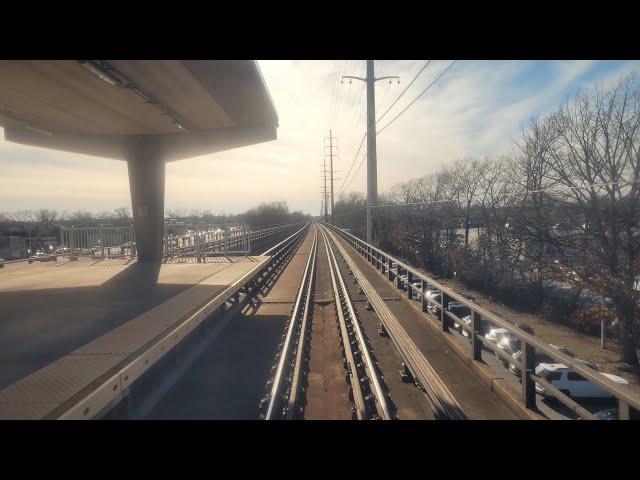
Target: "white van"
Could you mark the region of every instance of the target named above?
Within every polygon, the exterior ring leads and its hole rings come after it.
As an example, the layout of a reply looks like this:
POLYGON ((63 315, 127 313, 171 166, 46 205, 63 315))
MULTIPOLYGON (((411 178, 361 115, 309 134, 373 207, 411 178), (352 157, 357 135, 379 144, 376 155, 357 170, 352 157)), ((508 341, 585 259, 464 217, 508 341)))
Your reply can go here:
MULTIPOLYGON (((535 372, 536 376, 543 378, 549 382, 560 391, 573 398, 611 398, 614 396, 603 388, 581 376, 579 373, 573 371, 563 364, 557 363, 541 363, 536 367, 535 372)), ((622 378, 612 374, 604 373, 600 373, 621 387, 629 390, 629 382, 622 378)), ((544 396, 548 395, 543 385, 536 383, 536 391, 540 394, 544 396)))

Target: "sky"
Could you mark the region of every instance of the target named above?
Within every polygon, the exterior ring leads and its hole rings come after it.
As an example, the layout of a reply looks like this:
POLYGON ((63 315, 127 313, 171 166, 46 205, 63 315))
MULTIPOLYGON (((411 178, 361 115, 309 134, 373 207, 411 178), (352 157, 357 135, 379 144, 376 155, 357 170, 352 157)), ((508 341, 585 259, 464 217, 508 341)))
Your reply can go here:
MULTIPOLYGON (((320 212, 324 144, 330 128, 337 141, 337 157, 334 161, 336 192, 366 191, 366 165, 355 174, 366 150, 364 144, 346 183, 345 178, 366 129, 366 87, 361 81, 339 83, 342 75, 365 76, 365 60, 291 61, 276 60, 258 62, 279 114, 278 140, 167 164, 165 209, 208 210, 215 213, 239 213, 262 202, 285 200, 291 210, 301 210, 315 215, 320 212)), ((437 171, 444 165, 463 157, 506 153, 528 120, 550 111, 578 92, 596 85, 609 86, 626 74, 640 71, 640 61, 460 61, 455 63, 427 92, 377 137, 378 173, 378 191, 382 192, 403 181, 437 171)), ((0 212, 46 208, 74 212, 79 210, 96 212, 131 206, 126 164, 120 161, 24 146, 6 142, 0 133, 0 212)), ((400 76, 400 84, 382 80, 376 83, 376 109, 378 118, 399 95, 425 64, 427 60, 375 61, 375 77, 394 75, 400 76)), ((450 65, 452 61, 439 60, 431 62, 378 125, 382 127, 406 106, 450 65)))

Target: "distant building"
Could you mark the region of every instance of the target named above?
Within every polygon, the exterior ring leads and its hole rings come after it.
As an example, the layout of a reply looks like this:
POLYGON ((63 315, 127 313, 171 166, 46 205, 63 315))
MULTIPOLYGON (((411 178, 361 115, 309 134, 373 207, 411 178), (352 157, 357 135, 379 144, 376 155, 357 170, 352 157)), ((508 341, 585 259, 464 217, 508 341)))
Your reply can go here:
POLYGON ((25 237, 13 236, 0 236, 0 258, 7 260, 19 259, 28 256, 28 251, 27 240, 25 237))

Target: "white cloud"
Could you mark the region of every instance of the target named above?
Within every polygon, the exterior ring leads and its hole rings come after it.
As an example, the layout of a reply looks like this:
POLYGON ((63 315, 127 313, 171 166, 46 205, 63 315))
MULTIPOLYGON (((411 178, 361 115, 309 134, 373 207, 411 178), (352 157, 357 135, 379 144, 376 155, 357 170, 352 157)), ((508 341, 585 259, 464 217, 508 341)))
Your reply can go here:
MULTIPOLYGON (((338 149, 336 189, 342 183, 365 130, 365 85, 361 82, 339 84, 339 75, 364 76, 364 61, 261 61, 260 65, 279 114, 278 140, 225 152, 174 162, 167 165, 166 208, 192 208, 231 212, 242 211, 262 201, 287 200, 291 208, 318 212, 320 205, 321 167, 323 160, 323 142, 330 126, 337 137, 338 149)), ((545 63, 518 61, 487 62, 479 61, 460 61, 440 81, 378 138, 379 192, 400 181, 434 171, 459 157, 504 152, 521 125, 532 116, 549 110, 576 88, 590 87, 596 79, 608 86, 623 74, 639 69, 640 62, 625 62, 614 69, 601 62, 555 62, 545 63)), ((53 208, 103 210, 130 204, 126 163, 17 145, 0 140, 0 211, 48 206, 53 208)), ((423 64, 425 60, 376 62, 376 75, 400 75, 401 85, 379 82, 376 87, 378 116, 396 98, 423 64)), ((381 123, 390 120, 450 63, 435 60, 381 123)), ((366 165, 347 189, 364 191, 366 165)))

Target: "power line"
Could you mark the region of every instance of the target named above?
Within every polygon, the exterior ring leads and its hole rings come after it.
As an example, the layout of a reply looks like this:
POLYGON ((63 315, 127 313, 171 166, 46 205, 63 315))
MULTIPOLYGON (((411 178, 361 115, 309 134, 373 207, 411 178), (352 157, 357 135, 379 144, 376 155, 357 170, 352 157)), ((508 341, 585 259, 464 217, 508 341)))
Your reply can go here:
POLYGON ((432 82, 416 97, 399 113, 390 121, 386 125, 376 132, 378 134, 384 130, 390 125, 398 118, 407 110, 425 93, 454 65, 458 60, 454 60, 436 79, 432 82))
MULTIPOLYGON (((400 112, 390 121, 386 125, 376 132, 376 134, 380 134, 385 129, 407 110, 443 76, 458 60, 454 60, 438 77, 434 80, 400 112)), ((392 105, 383 114, 374 124, 374 128, 377 124, 377 122, 381 119, 405 92, 409 86, 413 83, 422 72, 429 65, 430 61, 428 61, 425 65, 416 75, 409 85, 400 95, 392 105)), ((342 193, 343 189, 352 183, 353 179, 355 178, 366 158, 366 154, 365 154, 351 180, 347 184, 348 173, 338 193, 342 193)), ((360 148, 359 148, 353 161, 349 172, 350 172, 357 158, 360 148)), ((364 140, 363 136, 362 143, 364 140)))
POLYGON ((349 186, 356 177, 360 169, 364 163, 365 159, 367 158, 367 154, 365 153, 357 169, 351 179, 347 184, 345 187, 345 189, 349 186))
POLYGON ((362 138, 356 153, 352 162, 349 170, 343 181, 341 186, 338 190, 338 196, 342 191, 344 186, 352 170, 356 160, 359 154, 363 144, 366 137, 366 133, 365 133, 362 138))
MULTIPOLYGON (((430 64, 432 60, 428 60, 425 64, 414 76, 407 86, 377 120, 375 120, 372 130, 376 127, 377 124, 391 109, 409 89, 421 74, 430 64)), ((353 180, 359 171, 364 161, 368 157, 364 156, 354 175, 348 183, 347 182, 348 177, 354 166, 365 138, 368 132, 366 132, 363 137, 349 169, 349 170, 338 192, 338 194, 342 193, 343 189, 347 187, 353 180)))
MULTIPOLYGON (((640 179, 632 181, 604 182, 595 182, 584 186, 566 187, 565 189, 561 189, 554 187, 532 190, 525 189, 524 191, 498 194, 494 197, 514 197, 520 195, 539 193, 554 193, 567 194, 568 190, 579 189, 587 190, 593 187, 601 187, 615 185, 619 185, 626 186, 640 183, 640 179)), ((450 199, 443 199, 439 200, 435 200, 415 202, 371 205, 372 208, 393 207, 398 207, 435 204, 440 203, 454 202, 456 200, 450 199)), ((480 197, 477 194, 475 198, 480 197)), ((365 206, 360 208, 367 208, 365 206)))
POLYGON ((361 210, 365 210, 367 208, 366 205, 351 210, 345 213, 339 214, 340 215, 335 215, 336 218, 341 217, 345 217, 343 216, 349 215, 356 212, 361 210))
MULTIPOLYGON (((370 206, 373 208, 406 207, 421 205, 430 205, 440 203, 454 202, 456 200, 450 199, 445 199, 441 200, 430 200, 422 202, 390 203, 370 206)), ((586 190, 593 187, 603 187, 613 185, 632 185, 640 182, 640 179, 636 180, 622 180, 618 182, 596 182, 585 185, 586 186, 567 187, 568 190, 576 189, 582 189, 586 190)), ((562 193, 566 194, 567 190, 562 190, 554 187, 552 188, 543 188, 535 190, 526 190, 522 192, 504 193, 496 195, 496 197, 506 197, 546 192, 551 193, 562 193)), ((365 210, 368 205, 363 205, 347 212, 335 215, 336 218, 347 216, 360 210, 365 210)))
POLYGON ((417 79, 421 74, 429 65, 432 62, 429 59, 425 64, 417 73, 410 82, 400 94, 396 99, 385 111, 376 121, 376 124, 383 118, 400 99, 417 79))

